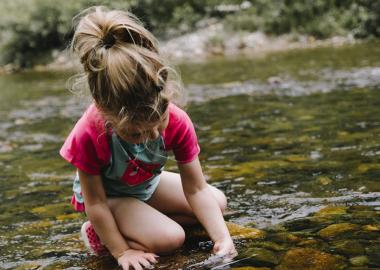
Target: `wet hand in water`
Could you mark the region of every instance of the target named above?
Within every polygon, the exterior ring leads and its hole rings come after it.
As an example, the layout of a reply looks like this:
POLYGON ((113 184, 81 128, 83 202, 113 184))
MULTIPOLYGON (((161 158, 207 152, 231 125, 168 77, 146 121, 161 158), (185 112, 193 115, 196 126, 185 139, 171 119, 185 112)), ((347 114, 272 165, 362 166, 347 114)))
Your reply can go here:
POLYGON ((227 262, 231 261, 234 257, 236 257, 238 253, 237 252, 235 248, 234 244, 231 238, 227 238, 222 241, 219 241, 215 242, 213 249, 213 251, 218 257, 223 258, 223 262, 227 262))
POLYGON ((153 264, 157 263, 157 262, 156 258, 159 257, 155 254, 153 253, 147 253, 143 251, 131 249, 128 249, 117 259, 118 263, 122 268, 124 270, 128 270, 132 269, 136 270, 151 269, 154 267, 153 264))

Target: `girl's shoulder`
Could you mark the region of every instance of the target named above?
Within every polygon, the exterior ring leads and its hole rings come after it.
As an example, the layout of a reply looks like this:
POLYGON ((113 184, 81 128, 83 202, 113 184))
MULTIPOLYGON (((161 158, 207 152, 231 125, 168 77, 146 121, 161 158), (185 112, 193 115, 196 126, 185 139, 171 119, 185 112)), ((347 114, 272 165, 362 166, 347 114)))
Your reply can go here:
POLYGON ((173 150, 176 160, 180 163, 186 163, 192 161, 198 154, 200 150, 198 142, 193 123, 187 113, 175 105, 170 103, 169 108, 169 121, 168 125, 163 134, 165 145, 167 150, 173 150))
POLYGON ((172 124, 187 124, 192 123, 190 118, 186 112, 185 111, 174 104, 170 102, 169 107, 169 126, 172 122, 172 124))
POLYGON ((86 110, 83 114, 81 118, 78 120, 77 125, 79 124, 88 132, 94 132, 96 133, 101 132, 101 133, 105 131, 105 121, 102 115, 93 102, 86 110))
POLYGON ((106 134, 105 122, 102 116, 94 104, 92 104, 87 109, 75 125, 66 139, 60 151, 61 156, 75 166, 90 174, 98 174, 101 167, 108 162, 110 154, 107 133, 106 134))

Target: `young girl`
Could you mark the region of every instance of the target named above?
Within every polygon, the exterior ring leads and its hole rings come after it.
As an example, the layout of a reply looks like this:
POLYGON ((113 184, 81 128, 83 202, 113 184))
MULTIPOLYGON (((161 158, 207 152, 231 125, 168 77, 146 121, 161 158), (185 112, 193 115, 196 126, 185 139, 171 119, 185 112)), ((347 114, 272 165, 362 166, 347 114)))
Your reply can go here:
POLYGON ((187 114, 171 102, 176 93, 173 81, 168 78, 169 70, 159 54, 155 38, 130 13, 116 10, 109 11, 102 7, 89 8, 81 17, 72 40, 72 49, 79 55, 93 100, 93 102, 77 123, 66 140, 60 152, 61 156, 77 168, 77 176, 74 182, 72 202, 77 211, 85 211, 89 220, 82 225, 82 236, 87 246, 97 255, 107 249, 124 269, 149 267, 156 262, 157 255, 171 252, 183 245, 185 234, 181 225, 187 225, 199 222, 204 226, 214 243, 214 252, 218 255, 232 257, 237 253, 223 219, 222 213, 226 207, 226 198, 222 192, 206 183, 198 158, 199 148, 193 125, 187 114), (169 150, 174 152, 180 174, 163 171, 169 150))

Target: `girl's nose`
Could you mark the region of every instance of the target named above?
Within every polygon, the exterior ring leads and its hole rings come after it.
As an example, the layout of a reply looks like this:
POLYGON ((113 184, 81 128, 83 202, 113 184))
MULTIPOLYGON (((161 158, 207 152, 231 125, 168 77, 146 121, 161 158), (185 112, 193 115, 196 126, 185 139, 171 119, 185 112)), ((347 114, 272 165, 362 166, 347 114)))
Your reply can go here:
POLYGON ((158 128, 155 128, 151 130, 150 133, 150 139, 154 140, 154 139, 158 138, 160 134, 158 128))

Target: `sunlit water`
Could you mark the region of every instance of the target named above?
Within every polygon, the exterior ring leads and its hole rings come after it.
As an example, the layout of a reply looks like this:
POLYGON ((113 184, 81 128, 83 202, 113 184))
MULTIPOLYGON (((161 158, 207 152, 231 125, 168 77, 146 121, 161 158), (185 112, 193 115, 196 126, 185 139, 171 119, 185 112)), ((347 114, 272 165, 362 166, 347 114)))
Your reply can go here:
MULTIPOLYGON (((343 269, 356 266, 362 269, 375 269, 380 267, 380 83, 380 54, 377 43, 338 49, 325 49, 310 51, 297 51, 267 56, 267 61, 274 67, 266 65, 265 59, 224 60, 182 67, 189 94, 189 113, 195 123, 202 151, 200 156, 207 179, 225 192, 229 200, 229 221, 248 227, 260 228, 268 233, 265 238, 253 241, 248 239, 235 240, 242 257, 255 257, 235 266, 267 267, 267 269, 307 269, 299 262, 290 262, 292 252, 305 252, 312 255, 315 250, 332 256, 328 263, 332 268, 306 268, 311 269, 343 269), (327 236, 322 229, 335 224, 344 224, 327 236), (320 210, 330 205, 338 206, 326 214, 320 210), (249 66, 256 70, 258 63, 262 65, 256 76, 249 66), (218 76, 207 76, 213 66, 218 76), (331 62, 331 55, 345 57, 344 61, 338 58, 331 62), (197 70, 198 77, 194 78, 193 70, 197 70)), ((64 89, 68 73, 30 73, 0 77, 1 96, 0 103, 0 165, 2 169, 0 176, 0 269, 117 269, 112 259, 89 256, 79 239, 78 231, 85 217, 73 211, 69 203, 73 173, 73 168, 58 156, 58 150, 69 130, 88 104, 87 98, 74 96, 64 89)), ((200 249, 196 239, 175 255, 163 258, 157 267, 161 269, 178 269, 205 258, 208 254, 200 249)), ((175 163, 171 160, 166 168, 175 170, 175 163)))

